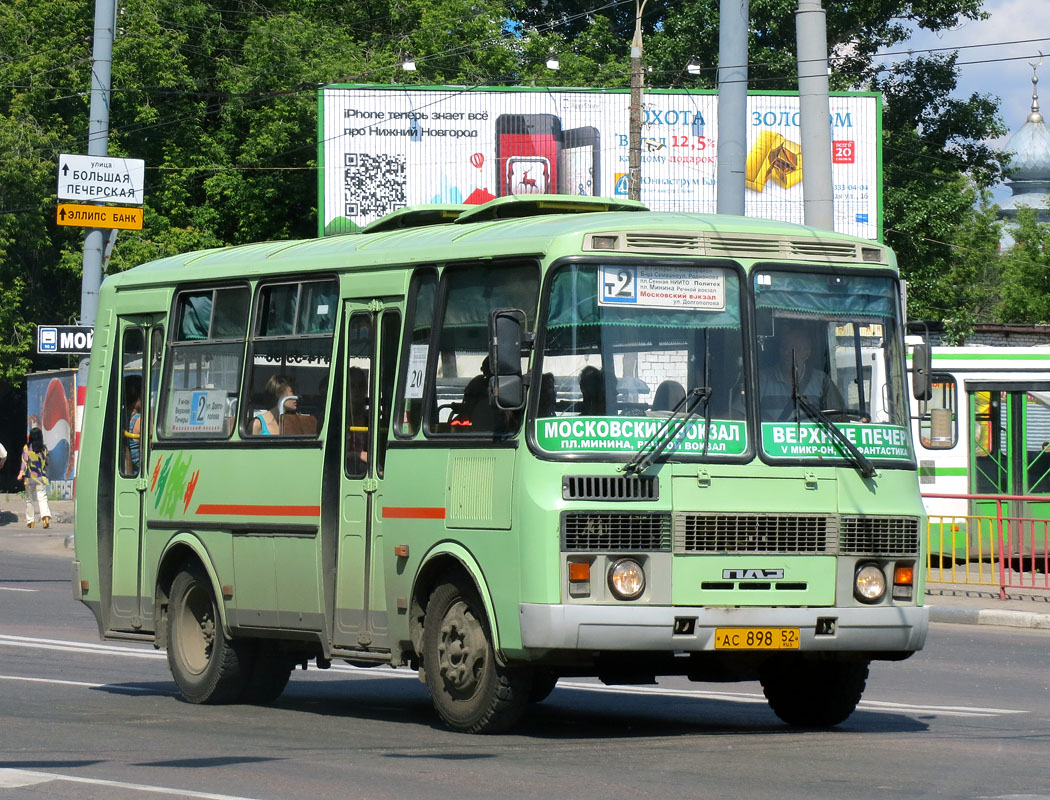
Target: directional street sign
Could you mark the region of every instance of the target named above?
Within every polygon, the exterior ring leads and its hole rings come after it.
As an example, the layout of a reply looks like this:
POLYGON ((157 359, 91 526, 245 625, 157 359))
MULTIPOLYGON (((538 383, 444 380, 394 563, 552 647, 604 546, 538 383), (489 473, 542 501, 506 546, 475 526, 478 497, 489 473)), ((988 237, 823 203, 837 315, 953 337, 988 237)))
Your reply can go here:
POLYGON ((115 207, 79 204, 61 203, 57 205, 57 225, 102 228, 138 230, 143 229, 143 209, 132 207, 115 207))
POLYGON ((58 168, 58 187, 57 196, 59 200, 139 205, 143 204, 144 161, 140 159, 113 158, 106 156, 92 156, 60 154, 58 168))
POLYGON ((51 325, 53 326, 37 325, 37 354, 89 354, 93 339, 93 326, 51 325))

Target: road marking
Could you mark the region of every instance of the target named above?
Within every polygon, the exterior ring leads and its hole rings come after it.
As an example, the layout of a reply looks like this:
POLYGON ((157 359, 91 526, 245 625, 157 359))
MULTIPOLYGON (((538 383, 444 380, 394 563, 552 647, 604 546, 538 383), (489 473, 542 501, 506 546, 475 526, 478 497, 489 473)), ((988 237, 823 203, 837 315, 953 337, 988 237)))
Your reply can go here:
POLYGON ((202 800, 255 800, 252 798, 182 789, 76 776, 54 773, 39 772, 15 769, 0 768, 0 788, 18 788, 56 781, 102 786, 189 798, 198 798, 202 800))
POLYGON ((37 592, 40 590, 26 588, 6 587, 0 586, 0 591, 28 592, 37 592))
MULTIPOLYGON (((608 686, 580 681, 560 680, 556 688, 591 692, 703 699, 749 704, 766 704, 765 697, 761 693, 713 691, 697 689, 674 689, 659 687, 608 686)), ((58 640, 0 634, 0 646, 9 646, 136 658, 167 659, 164 651, 139 649, 133 646, 58 640)), ((860 710, 957 717, 987 717, 1030 713, 1026 710, 981 707, 911 704, 862 699, 858 705, 860 710)), ((347 664, 333 664, 328 672, 351 674, 356 678, 396 678, 417 680, 415 671, 379 667, 359 667, 347 664)), ((155 691, 155 689, 140 689, 112 684, 94 684, 4 675, 0 675, 0 679, 34 681, 59 685, 65 684, 93 688, 105 687, 133 691, 155 691)))
POLYGON ((116 691, 124 691, 132 693, 156 693, 155 689, 151 688, 109 683, 97 683, 78 681, 39 678, 23 676, 5 675, 0 675, 0 680, 29 682, 56 685, 72 686, 95 689, 104 688, 116 691))

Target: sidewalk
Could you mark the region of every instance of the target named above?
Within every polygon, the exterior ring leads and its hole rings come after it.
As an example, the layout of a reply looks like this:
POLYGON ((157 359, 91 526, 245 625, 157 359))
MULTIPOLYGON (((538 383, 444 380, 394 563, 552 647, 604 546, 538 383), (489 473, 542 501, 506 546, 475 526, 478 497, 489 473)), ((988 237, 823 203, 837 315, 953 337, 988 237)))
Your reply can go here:
MULTIPOLYGON (((997 586, 927 582, 925 603, 930 610, 930 622, 995 625, 1050 630, 1050 589, 1007 589, 1008 599, 1000 599, 997 586)), ((22 494, 0 494, 0 539, 4 546, 24 552, 45 552, 72 558, 73 543, 72 539, 73 501, 51 501, 52 521, 50 529, 42 530, 39 522, 30 530, 25 523, 25 503, 22 494)), ((1044 576, 1038 573, 1035 580, 1041 583, 1044 576)))

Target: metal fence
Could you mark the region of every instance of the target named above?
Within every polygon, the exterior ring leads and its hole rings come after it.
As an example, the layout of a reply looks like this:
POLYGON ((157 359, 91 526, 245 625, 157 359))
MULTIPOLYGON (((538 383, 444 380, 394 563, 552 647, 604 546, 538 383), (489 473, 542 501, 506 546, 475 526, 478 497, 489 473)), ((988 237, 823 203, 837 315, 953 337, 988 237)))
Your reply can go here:
POLYGON ((1013 501, 1047 503, 1049 498, 1017 495, 950 494, 923 494, 924 498, 995 501, 996 515, 929 515, 927 535, 927 582, 969 585, 998 586, 1002 596, 1007 588, 1036 589, 1050 589, 1050 520, 1006 515, 1003 504, 1013 501))

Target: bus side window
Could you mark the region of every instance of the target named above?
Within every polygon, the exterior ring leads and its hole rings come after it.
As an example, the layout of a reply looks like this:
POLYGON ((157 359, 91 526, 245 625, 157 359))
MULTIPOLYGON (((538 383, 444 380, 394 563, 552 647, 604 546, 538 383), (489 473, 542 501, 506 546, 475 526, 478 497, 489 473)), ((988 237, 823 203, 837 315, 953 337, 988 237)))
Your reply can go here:
MULTIPOLYGON (((250 295, 248 285, 186 289, 177 295, 159 399, 158 434, 164 438, 227 438, 232 428, 225 421, 229 397, 239 395, 250 295)), ((153 362, 159 364, 159 352, 153 362)))
POLYGON ((946 374, 931 375, 932 395, 930 400, 920 401, 919 414, 919 424, 920 442, 924 448, 930 450, 951 449, 957 444, 959 427, 957 409, 957 385, 954 377, 946 374))
POLYGON ((405 340, 402 345, 402 365, 397 394, 398 402, 395 408, 395 435, 402 438, 410 438, 417 434, 421 426, 425 377, 432 330, 437 282, 437 273, 431 268, 417 270, 414 276, 409 296, 405 340))
POLYGON ((521 413, 495 410, 489 403, 488 374, 488 318, 490 310, 496 308, 516 308, 525 312, 529 331, 534 329, 539 287, 539 274, 535 262, 520 261, 515 263, 450 266, 442 274, 444 305, 441 312, 437 359, 431 359, 433 373, 426 376, 434 385, 434 400, 428 407, 427 429, 429 433, 464 435, 502 435, 514 433, 520 427, 521 413))
POLYGON ((330 371, 338 286, 335 279, 272 282, 261 285, 258 292, 247 382, 247 401, 243 407, 243 435, 250 437, 285 436, 316 437, 322 425, 330 371))

